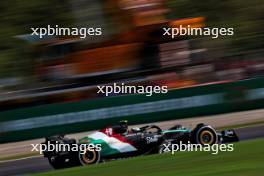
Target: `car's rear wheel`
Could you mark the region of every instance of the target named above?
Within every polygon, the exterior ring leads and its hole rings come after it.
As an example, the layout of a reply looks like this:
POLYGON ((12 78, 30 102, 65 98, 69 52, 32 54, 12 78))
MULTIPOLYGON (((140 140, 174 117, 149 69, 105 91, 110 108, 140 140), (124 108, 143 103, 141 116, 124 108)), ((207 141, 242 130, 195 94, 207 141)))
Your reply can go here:
POLYGON ((80 152, 79 155, 79 160, 82 165, 89 165, 98 163, 100 160, 100 153, 98 151, 92 150, 87 149, 85 152, 80 152))

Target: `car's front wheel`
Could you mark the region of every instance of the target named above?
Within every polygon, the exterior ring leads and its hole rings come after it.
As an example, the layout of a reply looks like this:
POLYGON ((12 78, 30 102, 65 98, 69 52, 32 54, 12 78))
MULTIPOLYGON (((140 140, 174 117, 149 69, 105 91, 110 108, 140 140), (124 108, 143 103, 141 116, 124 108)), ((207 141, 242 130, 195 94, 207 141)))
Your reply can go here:
POLYGON ((197 127, 194 131, 193 135, 194 139, 197 144, 208 145, 206 144, 211 145, 218 143, 218 137, 216 132, 212 127, 205 125, 201 125, 203 126, 197 126, 197 127))

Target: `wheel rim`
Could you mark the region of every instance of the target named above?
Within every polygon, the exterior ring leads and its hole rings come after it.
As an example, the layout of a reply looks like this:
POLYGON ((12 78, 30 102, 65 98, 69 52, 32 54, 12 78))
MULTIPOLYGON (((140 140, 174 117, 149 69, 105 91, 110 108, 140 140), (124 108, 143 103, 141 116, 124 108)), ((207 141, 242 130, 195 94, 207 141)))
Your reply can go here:
POLYGON ((90 151, 91 150, 86 150, 86 152, 85 153, 81 155, 81 158, 85 164, 90 164, 95 162, 97 157, 96 156, 96 152, 94 150, 90 151))
POLYGON ((213 144, 214 140, 214 136, 212 132, 210 131, 205 130, 207 131, 202 131, 200 135, 200 140, 201 144, 209 144, 209 145, 213 144))

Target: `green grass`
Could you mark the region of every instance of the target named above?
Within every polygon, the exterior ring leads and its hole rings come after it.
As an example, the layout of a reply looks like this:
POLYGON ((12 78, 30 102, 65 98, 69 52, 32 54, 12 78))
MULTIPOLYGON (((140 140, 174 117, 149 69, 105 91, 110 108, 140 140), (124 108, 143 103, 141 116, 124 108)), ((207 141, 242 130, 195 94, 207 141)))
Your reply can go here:
POLYGON ((207 152, 180 152, 174 155, 168 154, 159 155, 143 156, 127 159, 108 162, 101 164, 83 167, 70 168, 68 169, 53 171, 35 175, 44 176, 54 176, 52 175, 61 176, 100 176, 116 176, 120 175, 129 176, 173 176, 177 175, 190 176, 250 176, 255 176, 263 175, 264 169, 264 139, 257 140, 247 141, 234 144, 234 152, 221 152, 217 155, 214 155, 207 152))

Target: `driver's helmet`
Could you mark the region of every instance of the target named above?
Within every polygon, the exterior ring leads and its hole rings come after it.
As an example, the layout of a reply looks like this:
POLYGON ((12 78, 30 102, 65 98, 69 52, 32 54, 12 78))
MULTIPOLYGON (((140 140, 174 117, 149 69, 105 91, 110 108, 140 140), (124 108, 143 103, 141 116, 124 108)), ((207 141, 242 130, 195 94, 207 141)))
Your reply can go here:
POLYGON ((122 128, 127 129, 128 127, 128 121, 126 120, 123 120, 119 121, 119 124, 122 128))
POLYGON ((120 132, 121 134, 126 135, 128 132, 128 121, 126 120, 121 120, 120 122, 119 120, 120 132))

